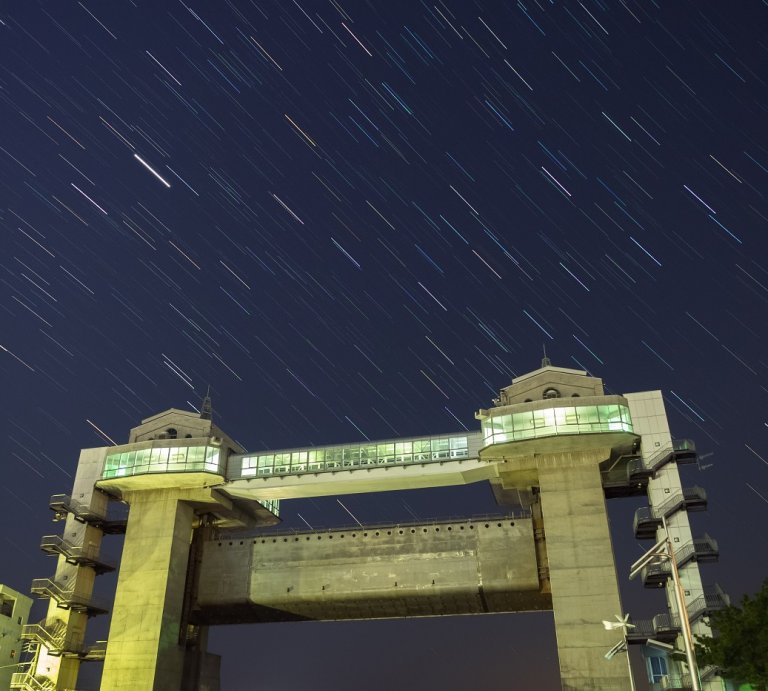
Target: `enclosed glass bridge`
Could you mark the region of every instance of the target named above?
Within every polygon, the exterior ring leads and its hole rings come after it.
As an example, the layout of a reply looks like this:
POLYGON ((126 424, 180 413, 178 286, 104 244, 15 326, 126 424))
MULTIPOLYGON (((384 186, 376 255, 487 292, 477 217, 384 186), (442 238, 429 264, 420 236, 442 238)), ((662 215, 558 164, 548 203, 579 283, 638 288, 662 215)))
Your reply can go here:
POLYGON ((482 421, 481 431, 328 446, 287 449, 230 456, 226 477, 231 480, 251 477, 330 472, 382 465, 408 465, 477 459, 481 448, 491 445, 553 436, 634 431, 627 405, 564 405, 489 416, 482 421))

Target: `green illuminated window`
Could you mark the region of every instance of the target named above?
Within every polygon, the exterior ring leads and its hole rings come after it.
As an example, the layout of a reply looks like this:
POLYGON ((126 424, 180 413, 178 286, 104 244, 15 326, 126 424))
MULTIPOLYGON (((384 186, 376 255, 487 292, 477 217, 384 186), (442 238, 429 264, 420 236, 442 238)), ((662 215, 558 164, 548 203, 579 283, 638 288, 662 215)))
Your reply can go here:
POLYGON ((619 432, 633 432, 628 406, 616 404, 602 405, 548 408, 517 413, 490 416, 481 423, 486 444, 496 444, 564 434, 619 432))
POLYGON ((397 441, 386 441, 364 444, 349 444, 341 446, 296 450, 266 454, 243 456, 240 463, 240 477, 253 477, 259 475, 284 475, 311 472, 350 470, 364 466, 384 464, 407 464, 468 458, 469 452, 467 436, 456 436, 397 441))
POLYGON ((183 472, 205 472, 222 473, 219 448, 210 446, 190 447, 170 447, 159 446, 150 448, 119 452, 107 455, 101 479, 107 479, 137 475, 148 473, 183 472))

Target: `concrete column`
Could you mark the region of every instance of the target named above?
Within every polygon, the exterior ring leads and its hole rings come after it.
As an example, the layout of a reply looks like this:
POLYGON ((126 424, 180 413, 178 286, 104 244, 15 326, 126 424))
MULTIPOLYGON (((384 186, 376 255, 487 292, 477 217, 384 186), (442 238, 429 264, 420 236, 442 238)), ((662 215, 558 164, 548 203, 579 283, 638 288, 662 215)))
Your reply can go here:
POLYGON ((626 653, 620 653, 608 662, 603 655, 622 639, 622 630, 606 631, 601 623, 602 619, 613 621, 615 615, 622 613, 605 503, 598 463, 608 455, 602 450, 598 452, 579 452, 556 454, 538 457, 540 497, 545 533, 562 687, 566 691, 630 691, 631 687, 626 653))
POLYGON ((173 489, 131 491, 123 497, 131 504, 101 686, 102 691, 124 690, 139 691, 174 691, 181 688, 184 668, 184 649, 179 644, 179 628, 182 617, 187 568, 194 517, 193 507, 180 500, 180 491, 173 489))

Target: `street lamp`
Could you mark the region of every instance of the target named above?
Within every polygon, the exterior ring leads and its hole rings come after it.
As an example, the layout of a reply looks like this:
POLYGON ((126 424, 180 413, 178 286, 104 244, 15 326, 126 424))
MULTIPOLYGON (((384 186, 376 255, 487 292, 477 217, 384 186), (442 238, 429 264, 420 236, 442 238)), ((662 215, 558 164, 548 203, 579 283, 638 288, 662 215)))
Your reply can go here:
POLYGON ((669 561, 674 585, 674 593, 677 607, 680 618, 686 659, 692 682, 692 691, 701 691, 698 669, 695 657, 691 627, 673 548, 669 535, 666 519, 662 516, 662 523, 665 537, 656 544, 630 567, 630 580, 635 578, 645 567, 665 560, 669 561))

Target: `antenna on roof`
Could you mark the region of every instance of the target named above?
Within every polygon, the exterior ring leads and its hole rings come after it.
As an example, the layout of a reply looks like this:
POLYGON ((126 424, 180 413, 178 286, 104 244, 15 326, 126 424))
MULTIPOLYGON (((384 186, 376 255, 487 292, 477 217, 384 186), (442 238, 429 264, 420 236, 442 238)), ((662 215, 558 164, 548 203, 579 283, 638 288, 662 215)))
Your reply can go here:
POLYGON ((212 403, 210 395, 210 385, 209 385, 205 396, 203 399, 200 412, 200 419, 212 420, 212 403))
POLYGON ((551 366, 551 360, 547 357, 546 350, 546 344, 542 343, 543 350, 543 354, 544 356, 541 362, 541 366, 542 368, 546 367, 551 366))

